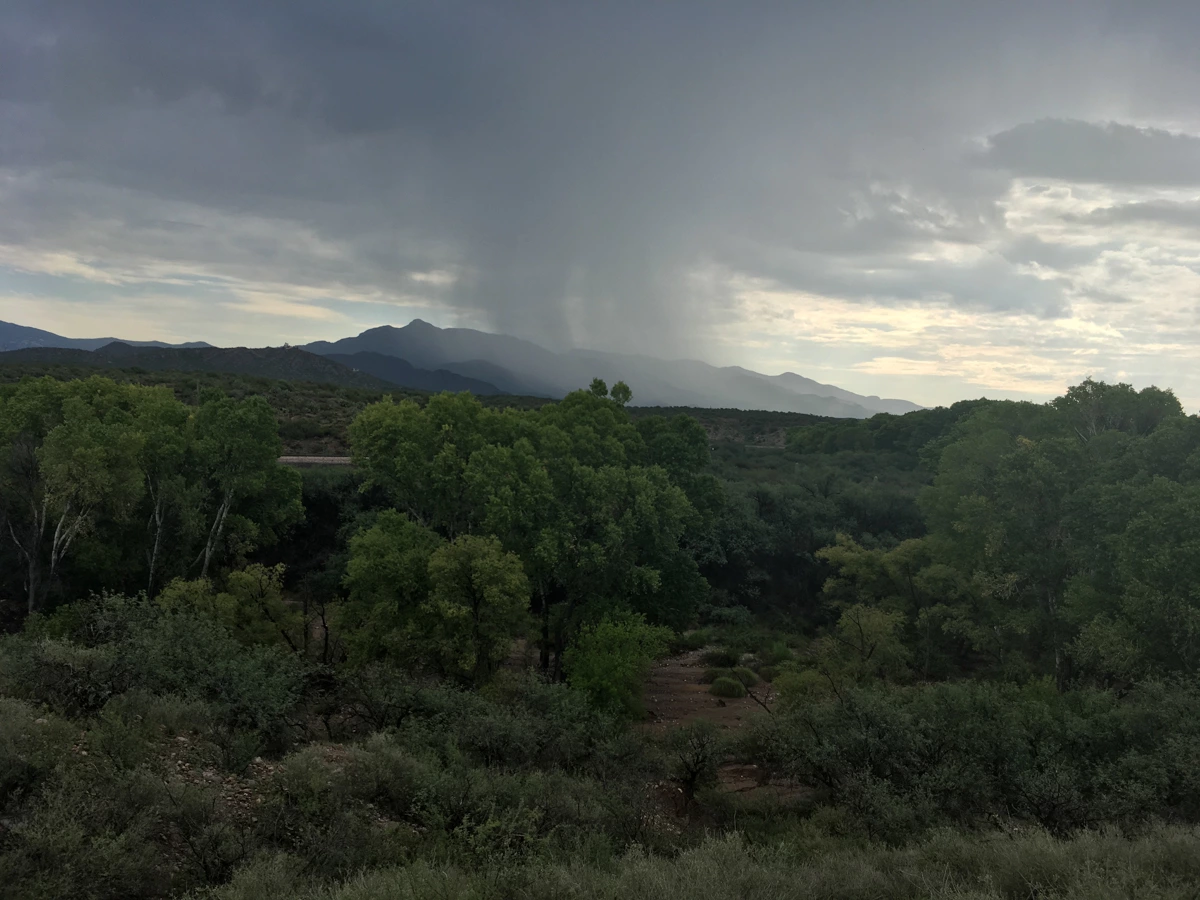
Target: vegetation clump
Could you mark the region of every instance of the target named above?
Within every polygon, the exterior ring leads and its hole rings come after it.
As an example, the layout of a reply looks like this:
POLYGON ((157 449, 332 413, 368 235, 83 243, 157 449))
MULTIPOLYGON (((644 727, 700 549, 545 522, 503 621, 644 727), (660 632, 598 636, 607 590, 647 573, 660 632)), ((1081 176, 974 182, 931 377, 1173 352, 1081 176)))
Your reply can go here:
POLYGON ((733 677, 722 676, 715 679, 709 687, 709 693, 717 697, 738 699, 747 696, 747 689, 743 682, 733 677))

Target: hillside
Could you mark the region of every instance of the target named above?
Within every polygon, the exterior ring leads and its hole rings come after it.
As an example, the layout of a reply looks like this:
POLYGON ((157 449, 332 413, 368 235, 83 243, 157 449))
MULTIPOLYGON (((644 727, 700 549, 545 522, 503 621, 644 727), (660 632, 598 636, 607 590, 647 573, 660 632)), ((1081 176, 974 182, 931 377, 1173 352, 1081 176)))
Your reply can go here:
POLYGON ((348 355, 367 353, 399 358, 420 369, 441 370, 484 381, 505 392, 559 398, 599 377, 610 383, 622 379, 634 388, 634 404, 641 406, 674 406, 768 410, 842 418, 867 418, 879 412, 904 413, 921 407, 907 401, 860 395, 792 373, 770 376, 739 367, 719 367, 692 360, 661 360, 648 357, 584 350, 556 353, 523 339, 460 328, 441 329, 417 319, 403 327, 382 326, 336 342, 316 342, 305 347, 312 352, 341 359, 348 355))
POLYGON ((398 386, 435 393, 443 391, 458 392, 467 391, 482 396, 505 393, 493 384, 443 369, 433 371, 417 368, 404 359, 371 352, 360 352, 353 354, 330 354, 324 357, 340 363, 351 369, 371 375, 398 386))
POLYGON ((191 342, 180 344, 171 344, 159 341, 123 341, 113 337, 85 339, 67 338, 49 331, 0 321, 0 352, 29 348, 61 348, 81 350, 95 350, 114 342, 126 343, 132 346, 198 348, 211 346, 204 342, 191 342))
POLYGON ((388 383, 374 376, 354 370, 336 361, 296 348, 195 348, 135 347, 117 341, 94 351, 53 348, 32 348, 0 353, 0 363, 64 365, 99 368, 139 368, 151 371, 198 372, 220 372, 274 379, 300 381, 379 390, 391 387, 388 383))
MULTIPOLYGON (((168 387, 182 403, 197 405, 206 392, 219 391, 236 399, 252 396, 263 396, 276 412, 285 454, 299 456, 343 456, 349 454, 348 429, 354 417, 367 405, 389 395, 396 399, 410 399, 423 404, 431 394, 427 392, 386 385, 380 388, 350 386, 294 380, 285 380, 225 372, 150 370, 143 367, 124 368, 108 367, 97 373, 95 364, 87 364, 94 355, 85 351, 57 351, 44 355, 58 358, 58 362, 33 362, 28 360, 34 353, 0 353, 0 384, 16 383, 25 378, 51 377, 66 381, 101 374, 118 382, 168 387)), ((544 403, 543 399, 490 394, 479 399, 486 407, 532 409, 544 403)))

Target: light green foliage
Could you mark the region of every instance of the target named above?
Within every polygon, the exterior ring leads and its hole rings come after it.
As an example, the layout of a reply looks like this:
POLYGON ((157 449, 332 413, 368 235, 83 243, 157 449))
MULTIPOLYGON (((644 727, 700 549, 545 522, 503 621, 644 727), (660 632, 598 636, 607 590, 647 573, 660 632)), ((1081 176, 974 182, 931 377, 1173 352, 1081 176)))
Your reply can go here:
POLYGON ((566 653, 565 662, 568 681, 572 688, 583 693, 600 709, 636 715, 641 712, 640 702, 642 687, 653 660, 665 652, 671 635, 668 629, 649 625, 641 614, 625 612, 606 615, 600 622, 582 628, 566 653))
POLYGON ((400 660, 415 653, 413 646, 418 617, 430 591, 429 560, 442 541, 435 533, 418 525, 399 512, 388 510, 381 513, 372 527, 360 532, 351 539, 346 581, 350 594, 349 601, 339 610, 338 625, 344 632, 354 660, 359 663, 391 655, 400 660))
POLYGON ((301 486, 299 473, 276 464, 281 448, 274 414, 264 400, 254 397, 238 401, 224 396, 203 403, 195 415, 195 457, 203 491, 202 510, 207 532, 199 558, 201 578, 207 577, 212 564, 226 552, 243 553, 274 538, 278 531, 304 517, 300 502, 301 486))
POLYGON ((707 589, 686 536, 702 522, 682 484, 707 463, 703 433, 676 428, 677 453, 655 457, 624 408, 597 387, 527 413, 488 410, 470 395, 439 395, 423 408, 412 402, 374 404, 363 411, 350 430, 354 455, 370 486, 383 490, 398 511, 450 541, 465 534, 493 536, 505 552, 516 554, 529 581, 529 605, 540 620, 542 666, 560 674, 563 653, 575 630, 593 612, 623 601, 655 623, 685 627, 707 589))
POLYGON ((172 576, 208 575, 218 561, 240 556, 276 540, 282 530, 301 518, 298 475, 277 465, 279 444, 273 412, 260 398, 236 402, 227 398, 208 398, 194 414, 164 389, 117 383, 98 376, 81 381, 29 380, 0 388, 0 438, 6 449, 0 460, 0 503, 8 523, 7 534, 22 565, 27 609, 31 612, 45 605, 50 595, 105 587, 153 592, 172 576))
POLYGON ((529 586, 518 557, 504 551, 496 538, 465 535, 438 548, 428 560, 430 591, 422 610, 427 628, 420 639, 442 673, 479 685, 490 679, 501 662, 509 655, 514 639, 523 634, 528 617, 529 586))
POLYGON ((807 654, 774 679, 774 685, 785 706, 790 706, 810 698, 837 695, 851 687, 879 681, 903 681, 908 676, 911 653, 901 638, 904 618, 901 613, 857 603, 843 610, 836 624, 828 633, 812 643, 807 654))
POLYGON ((240 641, 250 644, 270 644, 282 642, 294 651, 302 645, 303 618, 299 610, 283 600, 284 566, 267 567, 260 564, 252 564, 244 569, 228 573, 224 590, 217 591, 207 579, 192 581, 174 580, 166 587, 156 601, 165 609, 207 616, 223 626, 240 641))

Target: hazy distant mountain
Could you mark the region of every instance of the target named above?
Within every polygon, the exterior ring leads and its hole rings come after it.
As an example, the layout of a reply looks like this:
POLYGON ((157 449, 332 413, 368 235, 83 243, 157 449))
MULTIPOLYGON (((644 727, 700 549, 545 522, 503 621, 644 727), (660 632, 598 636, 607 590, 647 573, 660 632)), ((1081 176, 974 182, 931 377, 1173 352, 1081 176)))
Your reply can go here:
POLYGON ((401 328, 383 326, 371 329, 357 336, 333 342, 318 342, 306 345, 305 349, 324 355, 369 352, 402 358, 416 367, 429 370, 443 369, 489 382, 506 393, 553 397, 560 397, 581 385, 571 382, 569 373, 564 373, 562 357, 530 342, 504 335, 491 334, 468 329, 441 329, 418 319, 401 328))
POLYGON ((140 368, 151 371, 218 372, 269 378, 385 390, 392 385, 377 377, 348 367, 334 360, 296 348, 199 348, 137 347, 114 341, 94 351, 66 348, 34 347, 0 353, 0 364, 51 364, 103 368, 140 368))
POLYGON ((479 395, 494 395, 505 393, 491 383, 443 369, 431 371, 415 367, 405 359, 373 352, 363 352, 352 354, 328 354, 324 358, 334 360, 352 369, 374 376, 397 386, 436 393, 444 391, 459 392, 467 391, 479 395))
POLYGON ((174 346, 159 342, 131 343, 101 339, 77 340, 22 326, 0 323, 0 349, 38 355, 8 361, 66 362, 92 366, 137 366, 153 370, 214 371, 376 388, 394 386, 427 391, 470 391, 480 395, 503 394, 556 398, 588 385, 593 378, 625 381, 633 388, 635 405, 776 411, 845 418, 865 418, 880 412, 901 414, 921 407, 908 401, 864 396, 793 373, 769 376, 740 367, 718 367, 692 360, 669 360, 585 350, 556 353, 522 339, 468 329, 442 329, 416 319, 405 327, 382 326, 336 342, 316 342, 303 348, 223 349, 201 344, 174 346), (49 358, 57 354, 69 354, 70 358, 49 358))
POLYGON ((525 340, 466 329, 440 329, 418 319, 402 328, 387 326, 371 329, 354 338, 310 344, 305 348, 315 353, 339 356, 366 352, 401 358, 418 368, 439 369, 488 382, 506 393, 558 397, 589 384, 595 376, 610 382, 623 379, 633 388, 635 405, 662 406, 718 407, 793 412, 847 418, 864 418, 879 412, 904 413, 921 407, 907 401, 864 396, 791 373, 771 377, 739 367, 717 367, 696 361, 655 359, 649 357, 578 350, 560 355, 525 340))
POLYGON ((68 338, 40 329, 0 321, 0 351, 8 351, 29 348, 65 348, 81 350, 95 350, 112 343, 118 342, 137 347, 157 347, 204 348, 212 346, 204 342, 192 342, 181 344, 172 344, 156 341, 145 342, 123 341, 113 338, 77 339, 68 338))

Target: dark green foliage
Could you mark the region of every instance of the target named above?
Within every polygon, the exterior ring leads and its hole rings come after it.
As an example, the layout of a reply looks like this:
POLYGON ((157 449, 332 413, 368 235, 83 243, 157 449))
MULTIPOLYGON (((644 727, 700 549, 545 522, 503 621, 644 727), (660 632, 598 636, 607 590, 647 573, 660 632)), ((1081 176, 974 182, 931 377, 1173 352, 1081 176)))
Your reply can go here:
POLYGON ((731 668, 739 664, 740 660, 740 654, 732 650, 719 648, 707 651, 701 656, 701 660, 706 664, 711 666, 725 668, 731 668))
POLYGON ((1108 823, 1130 824, 1156 818, 1195 821, 1200 813, 1200 783, 1190 771, 1200 725, 1188 711, 1200 696, 1195 684, 1148 685, 1122 699, 1097 690, 1058 694, 1051 685, 1037 681, 1022 689, 973 683, 887 690, 845 690, 837 698, 805 704, 760 722, 748 741, 752 757, 771 770, 826 791, 829 802, 844 810, 858 828, 893 841, 941 824, 978 825, 1008 816, 1030 821, 1057 834, 1108 823))
POLYGON ((45 623, 35 623, 32 635, 5 637, 0 654, 0 689, 6 694, 45 704, 66 714, 91 714, 116 697, 134 688, 211 703, 227 727, 256 729, 275 740, 283 739, 303 685, 304 665, 293 655, 277 647, 244 647, 217 622, 202 616, 166 611, 144 599, 106 595, 75 603, 45 623))
MULTIPOLYGON (((1200 576, 1200 418, 1185 416, 1170 392, 1086 381, 1050 405, 982 401, 859 422, 796 422, 788 448, 745 443, 780 431, 774 414, 744 414, 737 435, 684 416, 630 410, 620 383, 517 412, 459 395, 381 404, 368 392, 263 382, 269 409, 246 378, 186 376, 173 385, 181 398, 104 379, 0 388, 4 512, 16 532, 30 535, 25 490, 80 525, 68 554, 43 546, 29 567, 10 540, 0 553, 5 590, 47 608, 0 642, 0 897, 306 896, 653 897, 1182 897, 1194 895, 1200 798, 1197 582, 1200 576), (713 713, 750 728, 724 734, 708 724, 626 726, 655 656, 716 646, 704 656, 714 709, 763 680, 753 699, 713 713), (360 468, 298 475, 278 468, 277 421, 299 442, 334 447, 359 409, 353 435, 360 468), (160 562, 147 562, 147 534, 162 538, 160 562), (48 575, 31 596, 21 578, 48 575), (211 579, 195 579, 207 554, 211 579)), ((174 376, 122 373, 132 384, 174 376)))
POLYGON ((732 675, 746 687, 749 688, 754 686, 758 683, 760 679, 752 669, 744 666, 737 666, 732 671, 732 675))
POLYGON ((734 677, 722 676, 715 679, 709 687, 709 693, 718 697, 738 699, 747 696, 747 690, 743 682, 734 677))

